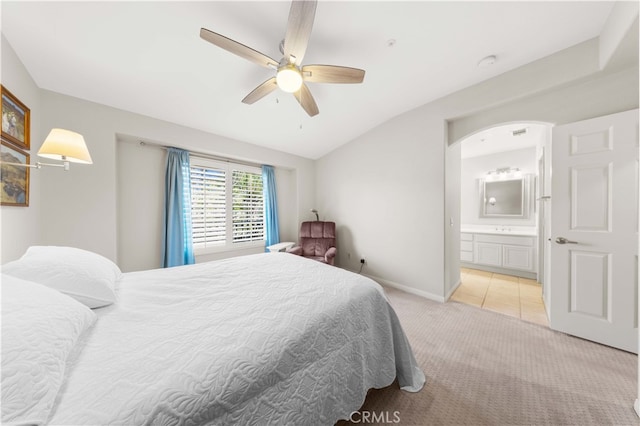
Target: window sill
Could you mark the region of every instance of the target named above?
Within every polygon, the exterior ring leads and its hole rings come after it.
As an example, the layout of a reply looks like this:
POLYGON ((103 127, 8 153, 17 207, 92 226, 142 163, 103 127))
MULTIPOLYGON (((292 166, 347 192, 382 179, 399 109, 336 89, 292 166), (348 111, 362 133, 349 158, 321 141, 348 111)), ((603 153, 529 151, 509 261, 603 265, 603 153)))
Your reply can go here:
POLYGON ((200 263, 220 260, 228 258, 264 253, 264 245, 254 245, 250 246, 244 245, 239 248, 228 249, 224 250, 210 251, 202 253, 195 253, 196 263, 200 263))
POLYGON ((246 251, 250 250, 255 251, 255 249, 265 249, 265 241, 255 241, 256 242, 230 244, 222 246, 194 249, 194 255, 197 256, 210 255, 221 254, 225 253, 246 251))

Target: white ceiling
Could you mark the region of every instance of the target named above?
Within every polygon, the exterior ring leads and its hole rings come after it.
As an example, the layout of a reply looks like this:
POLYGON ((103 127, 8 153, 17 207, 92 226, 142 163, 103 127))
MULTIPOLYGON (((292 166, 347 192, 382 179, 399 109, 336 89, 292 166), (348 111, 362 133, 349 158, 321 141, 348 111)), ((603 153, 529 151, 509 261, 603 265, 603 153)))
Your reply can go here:
POLYGON ((252 106, 241 103, 243 97, 274 73, 203 41, 199 36, 201 26, 216 31, 279 60, 278 45, 285 32, 290 2, 15 2, 2 0, 2 31, 38 86, 42 88, 313 159, 318 158, 390 118, 428 102, 599 35, 614 3, 585 1, 553 2, 407 2, 319 1, 309 46, 303 64, 326 64, 350 66, 367 70, 363 85, 333 85, 309 84, 321 113, 310 119, 291 95, 276 91, 252 106), (498 61, 491 67, 477 68, 478 60, 488 55, 497 55, 498 61), (393 47, 386 46, 389 39, 397 40, 393 47))
POLYGON ((528 123, 511 123, 511 124, 494 127, 474 134, 461 141, 461 158, 468 158, 475 157, 497 153, 535 147, 538 143, 542 142, 548 127, 547 125, 528 123), (512 132, 526 129, 526 132, 515 135, 512 132))

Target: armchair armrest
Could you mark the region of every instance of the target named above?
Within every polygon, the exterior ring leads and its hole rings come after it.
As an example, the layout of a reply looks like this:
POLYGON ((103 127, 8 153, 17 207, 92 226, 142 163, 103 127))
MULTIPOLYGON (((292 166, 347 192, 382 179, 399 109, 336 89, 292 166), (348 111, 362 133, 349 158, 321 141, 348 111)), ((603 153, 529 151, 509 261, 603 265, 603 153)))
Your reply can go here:
POLYGON ((325 254, 325 260, 328 264, 333 265, 334 263, 334 259, 336 255, 336 251, 337 251, 336 247, 330 247, 325 254))
POLYGON ((302 254, 302 247, 300 246, 294 246, 294 247, 287 249, 286 252, 289 253, 301 256, 302 254))

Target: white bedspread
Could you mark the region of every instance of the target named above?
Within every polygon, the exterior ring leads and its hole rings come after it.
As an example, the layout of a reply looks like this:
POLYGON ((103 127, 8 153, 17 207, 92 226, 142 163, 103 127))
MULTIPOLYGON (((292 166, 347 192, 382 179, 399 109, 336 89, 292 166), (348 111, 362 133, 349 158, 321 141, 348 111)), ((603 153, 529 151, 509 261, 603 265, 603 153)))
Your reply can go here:
POLYGON ((269 253, 169 269, 126 273, 117 290, 118 299, 115 305, 96 310, 98 320, 70 362, 67 376, 49 423, 69 425, 218 424, 331 425, 360 407, 369 388, 379 388, 391 384, 397 374, 400 385, 416 392, 424 384, 424 375, 418 367, 396 316, 377 284, 365 277, 286 253, 269 253))

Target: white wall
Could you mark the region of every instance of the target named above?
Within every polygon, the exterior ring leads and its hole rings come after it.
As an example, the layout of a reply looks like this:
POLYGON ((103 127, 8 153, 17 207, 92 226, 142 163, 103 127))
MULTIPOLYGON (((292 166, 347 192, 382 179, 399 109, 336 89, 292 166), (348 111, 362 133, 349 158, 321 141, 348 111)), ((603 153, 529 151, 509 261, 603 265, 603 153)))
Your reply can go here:
POLYGON ((281 230, 282 238, 296 239, 299 221, 315 204, 315 170, 313 161, 292 155, 124 111, 56 93, 42 90, 43 127, 65 127, 83 134, 94 161, 93 165, 73 165, 70 172, 53 175, 42 183, 42 204, 48 213, 45 219, 49 225, 42 231, 42 241, 47 244, 69 245, 94 251, 122 263, 124 271, 159 266, 158 236, 153 229, 159 215, 151 203, 157 203, 157 191, 154 195, 147 189, 159 176, 156 166, 160 153, 137 151, 116 142, 118 138, 127 137, 160 143, 204 153, 271 165, 289 170, 285 173, 277 173, 276 177, 293 176, 296 182, 279 182, 284 203, 279 203, 285 223, 281 230), (295 194, 288 193, 295 188, 295 194))
MULTIPOLYGON (((635 24, 635 29, 631 30, 635 32, 636 40, 634 48, 637 52, 638 46, 637 41, 638 29, 637 27, 638 23, 639 3, 635 1, 618 1, 608 17, 607 22, 599 38, 599 62, 602 68, 608 65, 616 54, 620 45, 624 43, 624 39, 630 34, 630 29, 635 24)), ((614 60, 614 66, 620 65, 614 60)))
POLYGON ((638 102, 638 67, 636 62, 636 66, 612 73, 596 72, 591 77, 578 80, 572 84, 541 92, 526 98, 510 102, 453 120, 449 124, 449 141, 453 143, 482 129, 504 123, 530 121, 559 125, 637 108, 638 102))
POLYGON ((127 271, 159 268, 161 264, 162 225, 164 196, 164 165, 166 153, 163 149, 144 148, 132 142, 117 141, 117 196, 118 206, 117 210, 118 264, 122 270, 127 271))
MULTIPOLYGON (((30 174, 30 194, 28 207, 0 206, 0 232, 1 236, 0 253, 0 264, 15 259, 21 256, 30 245, 35 245, 40 243, 41 226, 40 215, 44 211, 41 198, 41 182, 53 175, 61 173, 60 169, 47 168, 40 170, 31 169, 30 174)), ((14 95, 30 109, 31 128, 30 133, 30 147, 31 163, 35 163, 37 159, 36 154, 46 134, 42 133, 40 127, 41 116, 40 99, 40 91, 15 53, 13 49, 2 34, 1 39, 1 63, 2 85, 14 95)))
MULTIPOLYGON (((460 229, 463 223, 461 216, 461 203, 462 201, 460 197, 445 197, 445 258, 450 259, 449 263, 445 262, 444 293, 445 300, 449 298, 460 282, 460 261, 459 257, 460 251, 460 229)), ((460 159, 461 151, 461 144, 456 144, 447 148, 445 152, 446 167, 445 171, 445 175, 452 178, 445 180, 445 194, 454 193, 458 193, 461 183, 461 163, 460 159)))
POLYGON ((536 147, 497 153, 476 157, 461 159, 461 166, 460 190, 461 196, 461 225, 499 225, 536 226, 537 221, 533 210, 533 185, 530 187, 531 191, 529 199, 530 215, 527 219, 505 218, 479 218, 479 193, 478 179, 486 177, 488 171, 506 167, 519 168, 523 174, 536 174, 537 167, 536 152, 536 147))
MULTIPOLYGON (((118 264, 123 271, 150 269, 161 267, 162 222, 163 214, 166 151, 160 147, 149 144, 141 146, 138 139, 118 134, 117 151, 118 253, 118 264)), ((283 241, 297 241, 297 186, 295 170, 276 166, 275 172, 279 219, 280 236, 283 241)), ((208 254, 196 255, 196 262, 215 260, 233 256, 264 252, 262 248, 220 252, 208 254)))
POLYGON ((413 110, 391 120, 316 161, 318 209, 324 216, 337 223, 337 265, 348 269, 358 270, 360 257, 366 257, 367 263, 363 272, 379 279, 400 285, 428 297, 442 299, 444 233, 442 227, 444 217, 443 198, 445 125, 441 117, 431 115, 427 106, 413 110), (440 249, 430 250, 437 245, 440 249))

